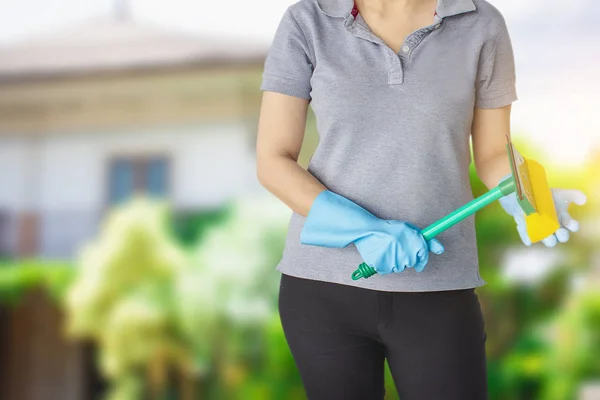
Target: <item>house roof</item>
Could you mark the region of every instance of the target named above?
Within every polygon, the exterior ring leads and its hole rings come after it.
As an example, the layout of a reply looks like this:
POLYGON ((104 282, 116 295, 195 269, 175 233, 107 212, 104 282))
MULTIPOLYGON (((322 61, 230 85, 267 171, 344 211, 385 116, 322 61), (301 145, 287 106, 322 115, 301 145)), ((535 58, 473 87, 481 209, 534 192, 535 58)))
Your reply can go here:
POLYGON ((259 63, 263 62, 268 49, 268 45, 240 40, 228 40, 211 36, 199 37, 183 34, 158 26, 129 19, 97 18, 76 26, 68 27, 0 47, 0 81, 18 81, 39 78, 69 77, 79 75, 97 74, 140 70, 209 65, 221 65, 259 63))

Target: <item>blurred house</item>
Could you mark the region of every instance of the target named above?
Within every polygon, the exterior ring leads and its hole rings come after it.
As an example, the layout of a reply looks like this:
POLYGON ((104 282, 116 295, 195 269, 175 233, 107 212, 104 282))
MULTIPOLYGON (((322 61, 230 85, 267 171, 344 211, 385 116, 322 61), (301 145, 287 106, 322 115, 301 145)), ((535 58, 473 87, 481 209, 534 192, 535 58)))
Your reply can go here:
MULTIPOLYGON (((169 200, 176 214, 181 217, 217 207, 242 193, 260 188, 255 176, 254 159, 255 134, 258 113, 260 74, 267 48, 239 40, 230 41, 209 37, 190 37, 129 18, 125 12, 109 18, 102 18, 0 47, 0 258, 34 256, 69 259, 74 256, 80 245, 94 235, 105 212, 113 206, 140 192, 169 200)), ((45 293, 33 291, 13 310, 0 305, 0 398, 11 400, 75 400, 93 398, 100 384, 92 348, 80 343, 68 342, 62 333, 63 313, 45 293)))
POLYGON ((134 20, 121 13, 114 17, 88 21, 80 25, 44 34, 0 48, 0 201, 0 256, 38 256, 54 258, 71 258, 80 244, 94 234, 102 216, 109 207, 126 199, 136 192, 167 198, 178 214, 213 208, 243 192, 257 188, 254 165, 254 143, 259 100, 259 79, 266 51, 265 47, 237 40, 228 41, 212 37, 191 37, 134 20))

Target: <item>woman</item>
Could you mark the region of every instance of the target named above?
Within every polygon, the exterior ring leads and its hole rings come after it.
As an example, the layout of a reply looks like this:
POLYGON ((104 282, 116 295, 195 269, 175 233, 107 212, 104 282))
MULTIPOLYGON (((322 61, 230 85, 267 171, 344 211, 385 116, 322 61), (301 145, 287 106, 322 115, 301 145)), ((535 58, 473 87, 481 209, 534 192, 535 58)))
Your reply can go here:
MULTIPOLYGON (((469 142, 472 137, 474 160, 479 177, 491 189, 511 172, 505 153, 506 134, 510 131, 510 104, 516 100, 514 59, 510 39, 503 16, 485 0, 338 0, 302 0, 288 8, 281 21, 265 64, 262 85, 264 93, 259 125, 257 173, 261 184, 292 209, 285 249, 277 270, 282 272, 279 307, 283 330, 310 400, 382 399, 384 395, 384 362, 387 358, 398 391, 402 400, 478 400, 486 398, 485 333, 481 310, 474 290, 485 283, 479 274, 473 217, 440 235, 440 240, 425 241, 418 228, 425 227, 472 199, 468 170, 471 159, 469 142), (309 102, 315 112, 320 141, 306 171, 298 165, 309 102), (350 275, 363 260, 376 269, 379 275, 354 282, 350 275)), ((582 192, 555 190, 555 199, 563 227, 543 242, 548 246, 568 240, 569 230, 577 231, 577 223, 566 214, 569 201, 585 202, 582 192)), ((505 209, 516 219, 523 242, 527 243, 522 214, 514 196, 501 200, 505 209)))

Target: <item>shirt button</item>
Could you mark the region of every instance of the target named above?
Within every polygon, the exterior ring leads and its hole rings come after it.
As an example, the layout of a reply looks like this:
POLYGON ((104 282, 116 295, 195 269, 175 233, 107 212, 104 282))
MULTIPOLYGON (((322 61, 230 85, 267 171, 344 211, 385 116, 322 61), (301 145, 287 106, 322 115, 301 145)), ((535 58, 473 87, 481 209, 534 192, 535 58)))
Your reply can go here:
POLYGON ((408 45, 404 45, 402 48, 402 50, 404 53, 408 53, 410 51, 410 47, 408 45))

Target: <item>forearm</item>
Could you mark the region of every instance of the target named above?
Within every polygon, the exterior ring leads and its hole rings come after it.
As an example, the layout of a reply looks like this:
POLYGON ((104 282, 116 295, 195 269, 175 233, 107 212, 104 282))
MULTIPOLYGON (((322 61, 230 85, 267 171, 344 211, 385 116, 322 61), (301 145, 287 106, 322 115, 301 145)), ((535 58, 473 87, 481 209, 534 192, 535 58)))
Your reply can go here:
POLYGON ((276 156, 263 161, 258 166, 258 177, 261 185, 277 197, 295 212, 306 217, 317 195, 327 188, 311 174, 298 164, 293 158, 284 156, 276 156))
POLYGON ((510 131, 510 121, 511 105, 495 109, 476 109, 472 126, 473 148, 473 152, 476 170, 479 177, 486 186, 491 189, 497 186, 500 180, 511 172, 508 155, 507 157, 506 146, 507 141, 506 136, 510 131))
POLYGON ((496 154, 476 164, 477 175, 486 186, 491 189, 497 186, 500 180, 511 172, 509 160, 505 150, 496 154))

